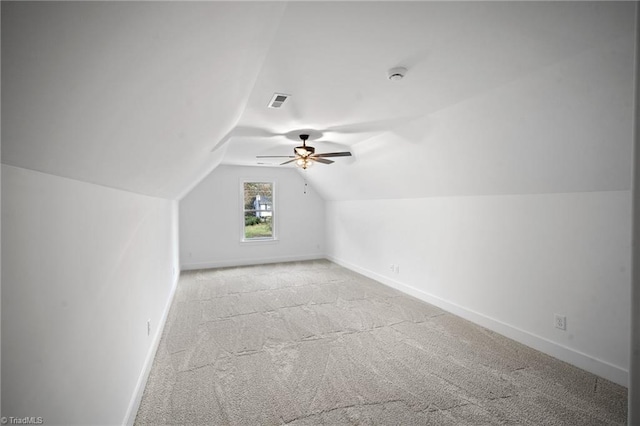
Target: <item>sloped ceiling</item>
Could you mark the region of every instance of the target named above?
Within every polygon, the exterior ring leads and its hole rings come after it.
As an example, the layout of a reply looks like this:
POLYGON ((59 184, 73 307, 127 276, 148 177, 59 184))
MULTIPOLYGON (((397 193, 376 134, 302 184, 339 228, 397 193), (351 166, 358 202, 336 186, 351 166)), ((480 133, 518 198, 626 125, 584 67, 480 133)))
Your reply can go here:
POLYGON ((628 153, 622 142, 631 117, 595 123, 597 137, 589 127, 573 135, 567 130, 601 117, 599 110, 574 116, 565 114, 577 103, 590 102, 597 96, 622 95, 604 105, 615 113, 630 106, 629 84, 632 80, 633 3, 373 2, 51 3, 2 3, 2 159, 4 163, 150 195, 179 198, 218 164, 276 166, 278 161, 257 160, 255 155, 289 155, 300 129, 314 129, 317 152, 350 149, 355 156, 302 172, 328 199, 547 190, 579 190, 583 175, 596 172, 610 177, 604 187, 618 187, 625 181, 628 153), (612 130, 616 157, 605 165, 595 165, 599 150, 606 149, 600 133, 612 130), (556 186, 577 151, 585 149, 593 154, 574 168, 564 185, 556 186), (534 165, 530 173, 517 177, 526 162, 546 161, 550 156, 556 159, 543 168, 551 171, 539 176, 534 165), (398 83, 387 80, 386 71, 396 65, 408 68, 407 77, 398 83), (268 109, 267 104, 275 92, 292 95, 281 109, 268 109), (581 97, 584 87, 596 82, 605 86, 581 97), (573 146, 558 150, 558 143, 570 136, 573 146), (558 121, 558 132, 549 132, 549 120, 558 121), (593 74, 575 73, 586 66, 593 74), (566 89, 573 78, 578 82, 574 88, 566 89))
POLYGON ((203 2, 2 2, 2 159, 4 163, 148 195, 173 198, 215 166, 220 159, 210 153, 211 147, 233 127, 243 111, 281 18, 285 3, 203 2))

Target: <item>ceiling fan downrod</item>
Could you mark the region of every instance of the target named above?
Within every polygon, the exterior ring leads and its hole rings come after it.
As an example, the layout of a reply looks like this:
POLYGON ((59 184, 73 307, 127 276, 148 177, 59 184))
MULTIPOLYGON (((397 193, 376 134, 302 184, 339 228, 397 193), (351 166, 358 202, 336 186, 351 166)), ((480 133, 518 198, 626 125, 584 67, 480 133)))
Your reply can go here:
POLYGON ((305 158, 315 153, 315 148, 313 147, 307 147, 306 144, 306 140, 308 140, 309 136, 308 134, 300 134, 299 136, 303 143, 303 145, 294 148, 294 154, 301 157, 305 158))

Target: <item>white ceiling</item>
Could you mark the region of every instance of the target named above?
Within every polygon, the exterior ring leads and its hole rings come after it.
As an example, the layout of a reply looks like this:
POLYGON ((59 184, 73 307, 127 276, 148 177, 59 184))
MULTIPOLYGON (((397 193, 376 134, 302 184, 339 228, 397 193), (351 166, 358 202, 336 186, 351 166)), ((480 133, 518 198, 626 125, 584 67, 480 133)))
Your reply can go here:
MULTIPOLYGON (((330 178, 342 175, 358 191, 363 184, 345 169, 365 160, 379 169, 389 153, 407 153, 418 145, 429 146, 440 113, 532 77, 633 33, 633 4, 606 3, 450 2, 206 2, 78 3, 74 2, 2 3, 2 159, 4 163, 149 195, 171 198, 180 197, 218 164, 257 165, 256 155, 289 155, 295 143, 290 138, 268 134, 296 135, 298 129, 313 129, 320 136, 314 143, 318 152, 351 148, 354 158, 340 158, 331 166, 317 165, 309 175, 340 186, 330 178), (405 80, 391 83, 386 77, 387 70, 398 65, 409 68, 405 80), (281 110, 266 108, 275 91, 292 95, 281 110)), ((402 167, 404 160, 395 160, 394 167, 402 167)), ((409 173, 405 179, 420 178, 409 173)))

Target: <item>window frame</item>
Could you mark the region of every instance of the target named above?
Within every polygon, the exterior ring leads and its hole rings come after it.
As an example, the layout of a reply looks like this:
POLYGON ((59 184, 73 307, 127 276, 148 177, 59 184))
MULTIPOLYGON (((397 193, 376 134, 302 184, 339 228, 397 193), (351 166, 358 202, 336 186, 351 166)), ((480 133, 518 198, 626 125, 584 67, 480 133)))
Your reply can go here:
POLYGON ((240 224, 240 242, 244 244, 261 244, 277 242, 278 215, 277 212, 276 203, 277 199, 276 194, 277 180, 272 179, 251 178, 253 179, 241 179, 239 187, 240 224), (245 210, 244 199, 244 189, 246 183, 252 183, 271 184, 271 190, 271 217, 272 235, 269 237, 261 237, 247 238, 245 231, 245 213, 248 211, 254 211, 254 209, 245 210))

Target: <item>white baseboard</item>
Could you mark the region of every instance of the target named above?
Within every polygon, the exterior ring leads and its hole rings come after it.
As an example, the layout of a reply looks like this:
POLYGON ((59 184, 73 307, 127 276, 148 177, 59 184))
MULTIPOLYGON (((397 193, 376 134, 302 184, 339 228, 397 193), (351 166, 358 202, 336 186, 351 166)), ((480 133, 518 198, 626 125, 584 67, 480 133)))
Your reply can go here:
POLYGON ((629 372, 624 369, 562 345, 482 314, 466 308, 419 289, 340 259, 330 256, 326 256, 327 259, 346 268, 375 280, 426 302, 439 307, 444 310, 502 335, 565 362, 626 387, 628 383, 629 372))
POLYGON ((245 266, 254 265, 274 263, 300 261, 325 259, 325 256, 321 254, 310 254, 306 255, 285 256, 275 257, 256 258, 248 259, 233 259, 217 261, 213 261, 193 263, 186 263, 181 265, 181 270, 190 270, 207 269, 225 267, 245 266))
POLYGON ((133 426, 142 398, 151 369, 161 338, 164 328, 174 297, 180 276, 178 274, 175 279, 162 315, 155 333, 142 370, 139 377, 131 400, 124 419, 123 425, 133 426))

